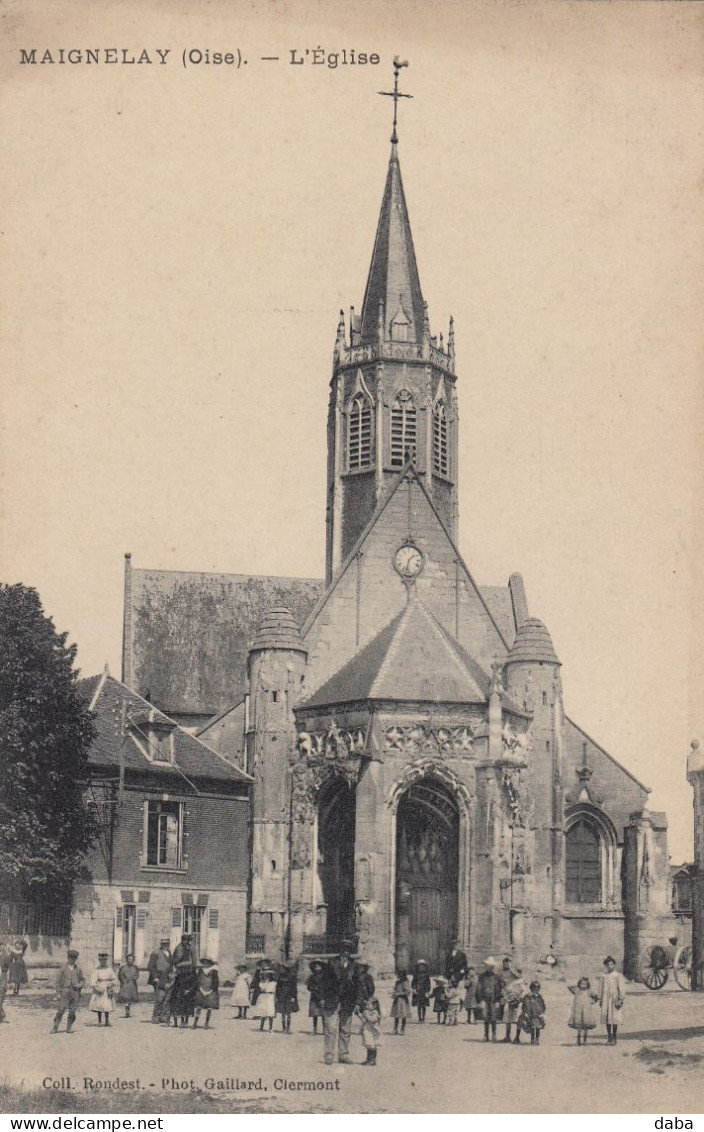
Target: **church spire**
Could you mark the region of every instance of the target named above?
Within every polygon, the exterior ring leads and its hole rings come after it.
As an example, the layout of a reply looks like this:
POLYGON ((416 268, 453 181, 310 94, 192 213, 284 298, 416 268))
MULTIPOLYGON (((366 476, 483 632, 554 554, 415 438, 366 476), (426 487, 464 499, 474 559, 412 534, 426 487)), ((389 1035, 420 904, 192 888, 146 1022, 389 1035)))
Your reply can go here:
POLYGON ((394 61, 394 91, 378 92, 394 99, 394 110, 391 153, 361 317, 361 340, 364 345, 378 342, 381 307, 385 338, 393 337, 392 325, 398 317, 398 333, 404 335, 406 340, 420 343, 423 338, 424 306, 397 151, 397 107, 399 98, 411 96, 398 91, 399 68, 409 65, 396 57, 394 61))

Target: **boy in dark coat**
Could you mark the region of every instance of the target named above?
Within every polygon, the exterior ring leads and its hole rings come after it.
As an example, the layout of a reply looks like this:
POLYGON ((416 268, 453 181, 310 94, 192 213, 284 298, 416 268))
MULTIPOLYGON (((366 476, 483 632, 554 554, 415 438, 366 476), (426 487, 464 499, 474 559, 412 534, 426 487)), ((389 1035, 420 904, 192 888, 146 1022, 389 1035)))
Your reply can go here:
POLYGON ((282 1026, 282 1032, 291 1033, 291 1015, 299 1009, 297 989, 297 969, 295 964, 291 962, 285 962, 278 973, 275 998, 276 1012, 281 1014, 282 1026))
POLYGON ((324 1014, 325 985, 324 964, 319 960, 313 960, 310 964, 311 973, 306 983, 306 987, 310 993, 309 1014, 313 1021, 313 1033, 317 1033, 318 1017, 322 1018, 324 1014))
POLYGON ((490 1029, 492 1042, 497 1041, 497 1020, 499 1015, 503 986, 502 980, 496 970, 496 960, 490 956, 484 963, 485 970, 478 977, 476 997, 483 1011, 484 1025, 484 1040, 489 1041, 490 1029))

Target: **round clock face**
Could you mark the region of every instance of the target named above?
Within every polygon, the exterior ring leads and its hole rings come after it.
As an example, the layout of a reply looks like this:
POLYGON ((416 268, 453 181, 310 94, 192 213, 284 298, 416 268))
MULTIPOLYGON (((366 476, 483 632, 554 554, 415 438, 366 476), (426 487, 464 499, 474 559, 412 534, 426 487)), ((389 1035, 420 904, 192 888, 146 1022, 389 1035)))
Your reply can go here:
POLYGON ((420 573, 423 567, 423 557, 420 551, 412 544, 406 544, 399 548, 396 553, 394 559, 394 564, 396 569, 402 577, 409 578, 414 578, 420 573))

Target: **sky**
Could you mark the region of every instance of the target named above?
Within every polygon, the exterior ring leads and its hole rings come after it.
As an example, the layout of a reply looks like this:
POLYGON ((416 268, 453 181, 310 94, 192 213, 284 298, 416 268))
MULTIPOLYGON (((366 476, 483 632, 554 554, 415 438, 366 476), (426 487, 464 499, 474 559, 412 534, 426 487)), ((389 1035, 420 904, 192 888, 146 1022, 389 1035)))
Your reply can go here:
POLYGON ((333 344, 340 308, 361 307, 389 153, 390 103, 376 94, 391 87, 393 55, 410 60, 402 75, 399 152, 421 280, 435 334, 455 318, 460 422, 460 549, 479 584, 503 585, 512 571, 523 573, 531 614, 545 620, 561 659, 567 713, 652 790, 650 808, 668 810, 672 860, 691 856, 691 793, 684 774, 690 740, 704 735, 701 587, 703 226, 701 222, 704 11, 689 3, 391 2, 346 6, 333 3, 90 3, 86 0, 11 0, 2 16, 2 139, 6 173, 0 194, 5 264, 0 331, 3 359, 0 578, 36 587, 57 627, 77 643, 81 672, 120 671, 123 556, 129 550, 137 567, 321 577, 324 569, 325 427, 333 344), (20 64, 20 50, 31 51, 100 50, 101 62, 20 64), (316 65, 313 51, 378 53, 380 64, 316 65), (218 51, 239 54, 240 66, 188 61, 218 51), (151 64, 106 63, 105 51, 137 57, 146 49, 151 64))

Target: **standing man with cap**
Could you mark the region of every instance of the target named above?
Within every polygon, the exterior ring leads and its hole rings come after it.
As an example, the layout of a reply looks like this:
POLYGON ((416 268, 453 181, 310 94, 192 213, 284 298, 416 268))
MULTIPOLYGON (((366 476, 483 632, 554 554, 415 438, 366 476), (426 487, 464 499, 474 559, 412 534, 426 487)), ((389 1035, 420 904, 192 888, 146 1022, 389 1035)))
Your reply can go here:
POLYGON ((80 968, 77 964, 78 954, 76 950, 71 949, 67 953, 67 962, 59 971, 56 984, 58 1007, 51 1032, 56 1034, 64 1013, 68 1010, 66 1033, 71 1033, 80 1000, 81 991, 85 983, 85 978, 80 968))
POLYGON ((459 981, 464 978, 468 967, 466 954, 460 949, 460 940, 454 939, 451 949, 447 956, 445 966, 445 977, 449 980, 456 975, 459 981))
POLYGON ((340 947, 340 955, 329 963, 326 972, 326 984, 323 1015, 324 1049, 324 1059, 326 1064, 332 1064, 337 1040, 339 1062, 345 1064, 350 1062, 349 1045, 352 1029, 352 1019, 355 1009, 360 1003, 360 973, 358 965, 352 957, 353 943, 349 940, 342 940, 340 947))
POLYGON ((151 1021, 156 1024, 168 1022, 168 998, 171 972, 174 966, 174 962, 170 948, 170 940, 166 937, 161 939, 159 949, 151 953, 148 964, 148 984, 154 988, 154 1003, 151 1021))

